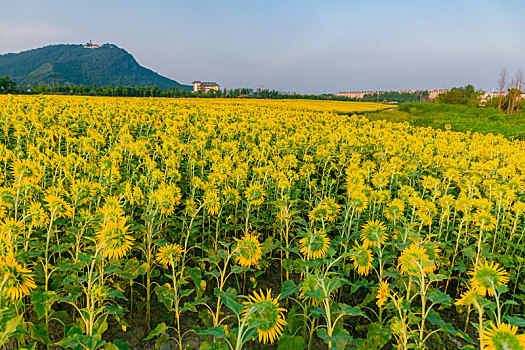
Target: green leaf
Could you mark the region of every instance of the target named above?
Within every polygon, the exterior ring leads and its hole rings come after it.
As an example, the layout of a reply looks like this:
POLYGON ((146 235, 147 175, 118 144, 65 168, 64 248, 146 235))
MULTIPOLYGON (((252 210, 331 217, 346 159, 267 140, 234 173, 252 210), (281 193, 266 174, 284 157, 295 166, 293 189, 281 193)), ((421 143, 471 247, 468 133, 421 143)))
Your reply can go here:
POLYGON ((224 304, 229 308, 230 308, 238 317, 244 308, 241 304, 236 301, 235 300, 236 295, 236 291, 231 288, 230 288, 225 292, 218 292, 218 294, 221 298, 224 304))
POLYGON ((505 318, 507 320, 509 324, 514 325, 521 327, 525 327, 525 319, 516 316, 512 316, 506 315, 505 318))
POLYGON ((164 323, 159 323, 154 330, 153 329, 150 333, 144 340, 150 340, 164 333, 168 330, 168 326, 164 323))
POLYGON ((451 300, 451 298, 448 294, 444 293, 439 290, 435 290, 430 293, 429 292, 428 298, 432 303, 437 304, 450 304, 451 300))
POLYGON ((303 349, 306 347, 305 340, 302 336, 294 336, 285 334, 280 337, 277 348, 279 350, 290 350, 303 349))
POLYGON ((196 333, 201 336, 211 335, 216 338, 223 338, 224 336, 224 328, 219 326, 219 327, 208 328, 208 329, 198 332, 196 333))
POLYGON ((288 298, 289 296, 297 294, 300 290, 300 288, 296 285, 295 284, 293 280, 288 280, 283 283, 281 290, 281 294, 279 300, 282 300, 288 298))
POLYGON ((51 291, 45 292, 41 292, 37 291, 37 292, 32 293, 31 302, 33 306, 39 320, 46 315, 45 314, 51 310, 53 304, 58 298, 55 292, 51 291))
POLYGON ((7 337, 15 333, 18 326, 21 322, 23 315, 19 315, 7 321, 4 329, 3 334, 7 335, 7 337))
POLYGON ((431 323, 439 327, 448 333, 454 336, 458 336, 470 342, 472 342, 471 338, 464 332, 460 330, 455 329, 450 323, 446 323, 441 317, 438 313, 433 310, 431 310, 428 315, 426 319, 427 320, 431 323))
POLYGON ((345 304, 341 303, 339 305, 340 309, 340 313, 352 316, 365 316, 360 307, 357 306, 351 307, 345 304))

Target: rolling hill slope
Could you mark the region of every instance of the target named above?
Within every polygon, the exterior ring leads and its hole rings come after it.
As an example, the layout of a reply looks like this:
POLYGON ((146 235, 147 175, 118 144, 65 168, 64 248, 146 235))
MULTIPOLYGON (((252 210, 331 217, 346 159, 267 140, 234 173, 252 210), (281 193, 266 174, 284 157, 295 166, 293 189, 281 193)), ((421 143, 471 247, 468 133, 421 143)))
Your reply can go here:
POLYGON ((19 85, 30 85, 43 84, 50 85, 57 84, 61 85, 70 84, 91 86, 95 84, 99 86, 116 86, 120 84, 124 86, 157 86, 164 89, 169 87, 191 89, 190 85, 183 85, 174 80, 170 79, 140 65, 127 51, 112 44, 105 44, 98 48, 86 48, 82 45, 75 45, 61 44, 47 46, 18 53, 12 53, 0 55, 0 76, 8 76, 19 85))

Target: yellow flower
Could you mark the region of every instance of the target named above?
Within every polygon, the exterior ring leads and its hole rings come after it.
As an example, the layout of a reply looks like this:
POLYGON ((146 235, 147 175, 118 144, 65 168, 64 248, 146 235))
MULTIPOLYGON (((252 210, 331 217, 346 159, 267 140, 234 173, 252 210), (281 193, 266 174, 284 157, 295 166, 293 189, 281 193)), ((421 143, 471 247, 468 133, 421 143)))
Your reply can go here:
POLYGON ((300 252, 304 255, 306 259, 316 259, 324 257, 330 245, 330 240, 324 232, 316 229, 315 231, 308 231, 305 237, 301 238, 299 242, 300 252))
POLYGON ((227 186, 227 187, 223 189, 222 193, 225 199, 228 203, 233 205, 237 204, 240 200, 240 196, 237 190, 229 186, 227 186))
POLYGON ((352 249, 354 250, 350 258, 353 262, 354 269, 358 270, 358 274, 367 276, 369 273, 371 267, 372 269, 372 263, 373 259, 371 250, 363 246, 357 245, 352 249))
POLYGON ((175 243, 176 244, 168 244, 164 246, 159 248, 156 257, 156 261, 164 267, 164 268, 168 268, 168 266, 174 267, 176 262, 180 260, 184 250, 181 246, 175 243))
POLYGON ((18 186, 19 184, 23 185, 31 183, 38 183, 42 177, 40 169, 40 164, 36 162, 29 159, 15 159, 11 166, 12 174, 15 179, 15 185, 18 186))
POLYGON ((159 210, 161 214, 167 216, 171 215, 174 211, 176 206, 180 203, 181 196, 181 190, 177 187, 173 185, 169 185, 163 184, 155 191, 150 195, 150 202, 159 210))
POLYGON ((65 202, 65 200, 57 196, 52 194, 48 194, 48 195, 44 197, 44 201, 50 212, 55 214, 57 218, 67 218, 73 216, 73 208, 69 204, 65 202))
POLYGON ((221 203, 220 199, 218 195, 218 190, 214 189, 213 189, 206 192, 205 191, 204 199, 208 213, 212 215, 217 215, 220 209, 220 205, 221 203))
POLYGON ((421 273, 425 274, 434 272, 437 266, 436 261, 431 259, 428 254, 426 248, 416 243, 412 243, 412 244, 403 250, 400 257, 398 259, 398 267, 402 274, 406 274, 420 276, 421 273))
POLYGON ((389 284, 385 281, 381 280, 379 284, 379 288, 378 293, 376 297, 378 299, 376 302, 377 306, 380 307, 384 306, 389 295, 389 284))
POLYGON ((499 350, 503 349, 508 350, 521 350, 525 349, 525 334, 517 334, 518 326, 515 326, 504 323, 502 323, 497 326, 492 322, 490 322, 490 327, 484 328, 481 337, 482 346, 486 350, 499 350))
POLYGON ((323 298, 321 294, 321 286, 318 279, 315 275, 307 275, 304 279, 301 286, 301 290, 299 294, 299 298, 304 298, 310 305, 315 306, 319 306, 323 303, 323 298), (310 293, 309 296, 304 297, 306 293, 310 293))
POLYGON ((237 258, 239 265, 249 267, 257 264, 262 257, 262 246, 259 242, 257 236, 249 234, 245 234, 243 238, 237 241, 237 245, 235 249, 235 253, 237 254, 237 258))
POLYGON ((362 226, 361 234, 361 238, 363 243, 363 247, 374 246, 378 247, 384 243, 388 237, 385 224, 377 220, 369 220, 366 224, 362 226))
POLYGON ((480 293, 476 290, 470 290, 466 292, 464 292, 461 296, 461 298, 457 299, 455 303, 456 306, 469 306, 473 304, 478 303, 478 300, 482 297, 480 293))
POLYGON ((32 289, 37 288, 33 278, 34 274, 28 269, 17 263, 13 256, 9 256, 0 267, 0 271, 2 275, 0 283, 5 283, 3 287, 3 294, 12 300, 18 300, 30 293, 32 289))
POLYGON ((97 243, 98 247, 102 249, 103 255, 109 258, 114 258, 119 259, 125 256, 125 255, 132 247, 134 239, 128 232, 129 225, 125 227, 125 218, 118 221, 110 221, 106 223, 102 230, 96 233, 97 243))
POLYGON ((40 202, 31 201, 27 214, 31 219, 31 224, 36 226, 41 225, 45 225, 49 223, 49 218, 47 214, 44 209, 44 207, 43 209, 40 202))
POLYGON ((498 262, 486 262, 484 263, 480 262, 473 270, 468 273, 472 276, 470 279, 470 285, 472 289, 478 292, 482 296, 488 295, 490 296, 494 296, 494 289, 501 285, 506 285, 509 281, 509 276, 502 266, 501 268, 498 262))
POLYGON ((246 189, 245 194, 245 196, 250 205, 255 206, 261 205, 264 201, 266 194, 265 190, 264 190, 260 184, 256 183, 254 183, 246 189))
POLYGON ((271 295, 271 290, 267 289, 266 296, 262 290, 257 291, 253 291, 253 295, 249 296, 250 301, 244 303, 245 308, 242 312, 244 320, 247 316, 248 324, 251 322, 257 324, 258 340, 264 344, 268 343, 272 344, 277 340, 282 333, 283 327, 287 324, 284 317, 284 313, 286 309, 280 307, 278 301, 279 297, 273 299, 271 295))
POLYGON ((383 212, 386 218, 390 220, 398 220, 403 214, 405 208, 405 204, 402 199, 396 198, 395 198, 384 208, 383 212))
POLYGON ((488 211, 482 210, 478 210, 473 216, 474 221, 476 225, 480 227, 480 229, 489 231, 495 229, 496 220, 488 211))

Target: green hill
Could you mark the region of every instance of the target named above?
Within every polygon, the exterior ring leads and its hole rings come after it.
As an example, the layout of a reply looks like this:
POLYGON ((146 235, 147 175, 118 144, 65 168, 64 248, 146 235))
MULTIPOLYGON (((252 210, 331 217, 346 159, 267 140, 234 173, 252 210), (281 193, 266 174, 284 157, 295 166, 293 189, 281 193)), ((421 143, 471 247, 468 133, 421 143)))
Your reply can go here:
POLYGON ((8 76, 19 85, 30 85, 43 84, 50 85, 57 84, 61 85, 70 84, 90 86, 94 84, 98 86, 116 86, 120 85, 127 86, 157 86, 164 89, 169 88, 169 86, 190 89, 190 85, 183 85, 173 80, 160 75, 140 65, 127 51, 112 44, 105 44, 98 48, 86 48, 82 45, 71 45, 62 44, 47 46, 18 53, 11 53, 0 55, 0 76, 8 76))

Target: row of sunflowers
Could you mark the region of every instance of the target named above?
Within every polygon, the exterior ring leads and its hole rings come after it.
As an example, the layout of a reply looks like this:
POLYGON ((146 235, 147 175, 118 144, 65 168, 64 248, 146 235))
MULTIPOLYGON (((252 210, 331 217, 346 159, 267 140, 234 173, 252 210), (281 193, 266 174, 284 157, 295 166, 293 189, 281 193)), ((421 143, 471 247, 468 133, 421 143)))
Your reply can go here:
POLYGON ((318 101, 256 101, 80 97, 0 96, 0 347, 8 349, 67 348, 71 349, 188 348, 213 349, 273 348, 286 349, 355 348, 359 349, 402 348, 525 349, 525 276, 523 272, 525 259, 525 143, 499 136, 412 127, 406 123, 371 122, 362 116, 343 113, 383 109, 382 105, 318 101))

